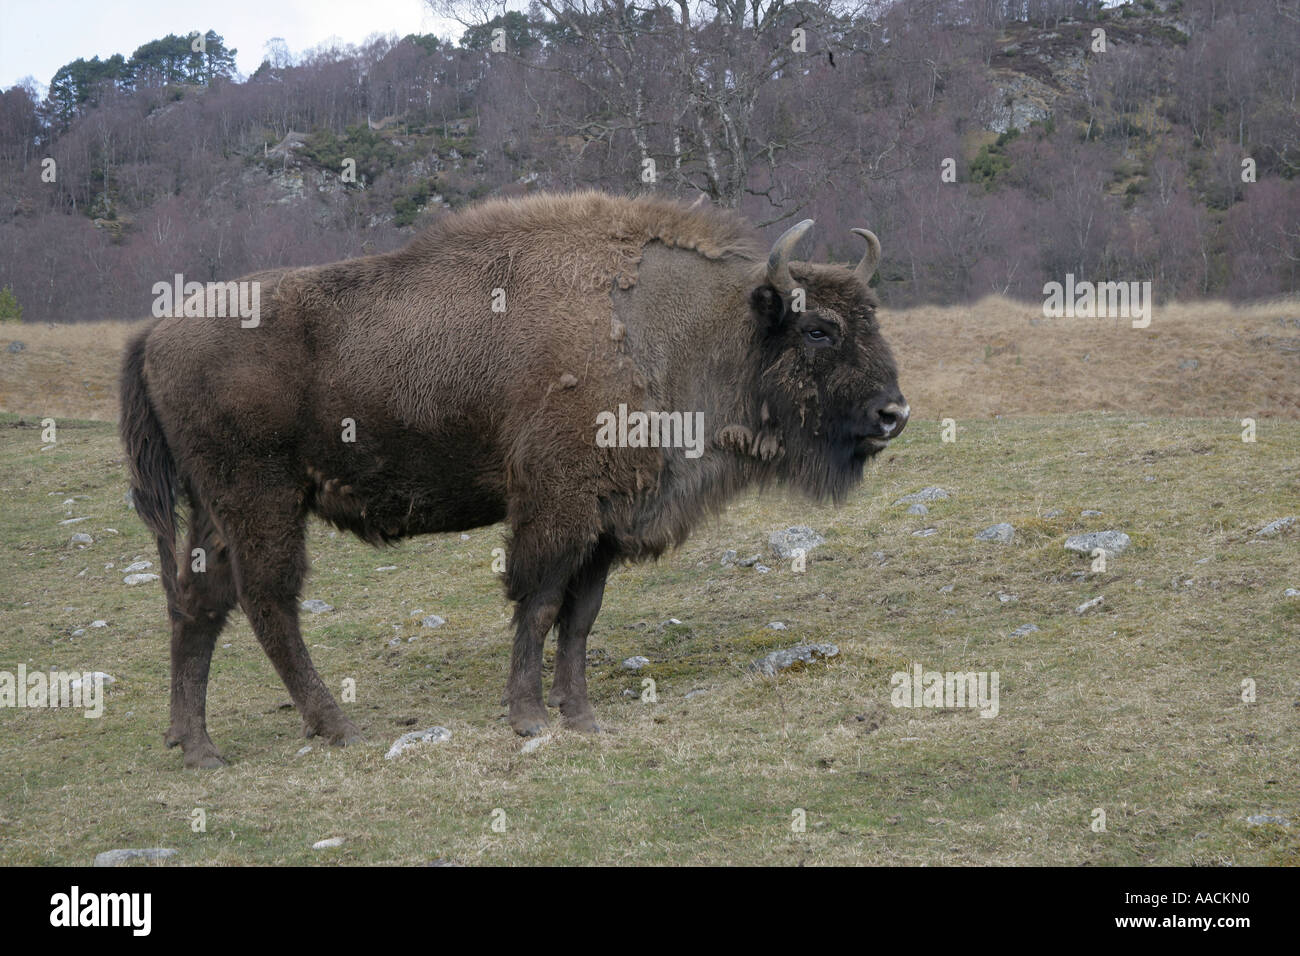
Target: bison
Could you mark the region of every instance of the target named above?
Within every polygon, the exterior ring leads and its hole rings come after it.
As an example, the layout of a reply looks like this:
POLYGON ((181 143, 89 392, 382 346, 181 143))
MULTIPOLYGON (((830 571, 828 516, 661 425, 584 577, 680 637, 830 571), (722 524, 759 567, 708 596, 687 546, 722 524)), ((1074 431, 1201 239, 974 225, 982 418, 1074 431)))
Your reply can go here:
POLYGON ((360 737, 317 674, 299 631, 298 600, 306 571, 305 522, 311 513, 374 544, 507 522, 506 592, 514 607, 514 641, 505 697, 509 723, 521 736, 539 734, 556 706, 568 727, 598 730, 585 684, 586 643, 614 563, 657 557, 744 487, 786 483, 818 499, 840 500, 861 478, 865 463, 901 432, 909 416, 869 285, 881 248, 871 231, 854 229, 867 246, 856 268, 789 261, 811 219, 791 227, 764 256, 745 222, 733 213, 664 200, 581 193, 484 202, 442 219, 398 251, 314 267, 277 269, 244 277, 260 291, 258 320, 167 317, 132 339, 123 358, 121 423, 136 511, 156 538, 172 631, 169 746, 182 746, 185 766, 214 767, 224 763, 206 728, 206 691, 213 648, 230 609, 239 604, 303 717, 305 732, 341 745, 360 737), (660 433, 646 440, 644 425, 596 434, 622 408, 659 414, 660 433), (549 698, 542 695, 543 645, 554 626, 558 646, 549 698), (178 560, 176 504, 188 503, 188 541, 178 560), (694 449, 680 442, 682 421, 705 425, 694 449), (206 569, 194 571, 193 549, 204 549, 206 569))

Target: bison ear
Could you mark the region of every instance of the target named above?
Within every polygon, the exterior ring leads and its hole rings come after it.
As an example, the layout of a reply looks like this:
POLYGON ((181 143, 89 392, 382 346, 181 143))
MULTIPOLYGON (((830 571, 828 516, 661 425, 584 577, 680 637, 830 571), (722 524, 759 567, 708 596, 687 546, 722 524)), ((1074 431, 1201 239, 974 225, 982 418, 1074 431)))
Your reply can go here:
POLYGON ((751 306, 758 318, 760 329, 766 332, 774 332, 782 325, 785 312, 785 302, 779 292, 769 284, 764 283, 753 290, 750 298, 751 306))

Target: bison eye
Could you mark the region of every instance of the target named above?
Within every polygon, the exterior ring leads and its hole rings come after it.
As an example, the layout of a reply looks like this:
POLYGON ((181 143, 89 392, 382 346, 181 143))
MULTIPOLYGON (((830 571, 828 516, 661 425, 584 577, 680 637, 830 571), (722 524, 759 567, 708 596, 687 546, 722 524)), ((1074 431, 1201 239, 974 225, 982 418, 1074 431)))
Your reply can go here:
POLYGON ((831 343, 831 338, 823 329, 813 328, 805 331, 804 335, 807 341, 815 345, 826 345, 831 343))

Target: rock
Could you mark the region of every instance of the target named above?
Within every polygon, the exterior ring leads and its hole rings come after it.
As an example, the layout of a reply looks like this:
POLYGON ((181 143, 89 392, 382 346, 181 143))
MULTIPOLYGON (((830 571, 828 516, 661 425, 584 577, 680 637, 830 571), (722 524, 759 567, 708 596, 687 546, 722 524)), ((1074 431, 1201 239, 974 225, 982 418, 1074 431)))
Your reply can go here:
POLYGON ((425 627, 432 628, 436 628, 441 626, 446 623, 445 619, 435 614, 433 615, 428 615, 421 620, 421 624, 425 627))
POLYGON ((322 600, 318 599, 310 599, 300 603, 302 608, 310 613, 315 614, 333 611, 333 607, 322 600))
POLYGON ((807 526, 794 526, 781 531, 773 532, 769 537, 769 545, 776 557, 783 560, 795 557, 798 550, 806 554, 825 542, 825 538, 807 526))
POLYGON ((1284 592, 1284 597, 1296 597, 1300 596, 1300 589, 1292 588, 1287 588, 1284 592))
POLYGON ((634 656, 628 658, 623 661, 621 666, 626 670, 636 671, 641 669, 651 663, 649 659, 643 656, 634 656))
POLYGON ((167 848, 147 848, 145 849, 116 849, 102 852, 96 855, 92 865, 96 867, 116 867, 136 860, 153 861, 166 859, 176 855, 178 850, 167 848))
POLYGON ((1196 370, 1199 366, 1199 361, 1196 359, 1181 359, 1178 364, 1178 370, 1196 370))
POLYGON ((1090 509, 1085 509, 1080 512, 1081 517, 1089 517, 1100 516, 1104 513, 1100 510, 1090 509))
POLYGON ((755 571, 759 573, 767 573, 772 569, 764 564, 759 563, 754 565, 755 571))
POLYGON ((85 516, 81 517, 75 517, 59 521, 59 525, 64 526, 79 523, 90 519, 85 516))
POLYGON ((1259 814, 1246 817, 1246 821, 1250 826, 1269 825, 1276 825, 1284 827, 1290 827, 1290 822, 1288 818, 1281 816, 1267 815, 1259 814))
POLYGON ((123 573, 127 574, 147 571, 153 567, 152 562, 143 560, 138 560, 128 565, 122 569, 123 573))
POLYGON ((997 597, 1000 603, 1012 603, 1018 601, 1018 595, 1010 593, 998 592, 997 597))
POLYGON ((75 638, 76 637, 82 637, 85 633, 85 628, 81 629, 77 629, 72 632, 71 636, 75 638))
POLYGON ((684 699, 691 699, 697 696, 705 694, 709 691, 705 689, 694 689, 684 694, 684 699))
POLYGON ((1122 532, 1111 530, 1074 535, 1067 537, 1064 545, 1065 549, 1090 556, 1094 550, 1099 548, 1113 556, 1121 554, 1129 547, 1131 542, 1129 536, 1122 532))
POLYGON ((955 589, 955 584, 949 584, 944 586, 939 589, 938 593, 945 594, 953 593, 955 589))
POLYGON ((1104 602, 1104 596, 1099 596, 1088 601, 1075 608, 1075 614, 1081 615, 1094 608, 1101 606, 1104 602))
POLYGON ((7 351, 11 353, 19 353, 25 349, 25 344, 21 341, 16 340, 7 345, 7 351))
POLYGON ((750 668, 771 677, 781 671, 800 669, 816 660, 833 657, 839 654, 837 645, 828 644, 803 644, 787 649, 773 652, 751 664, 750 668))
POLYGON ((553 739, 552 735, 546 735, 534 737, 525 742, 521 748, 520 752, 525 754, 534 752, 553 739))
POLYGON ((938 486, 932 486, 902 497, 894 501, 894 505, 915 503, 946 499, 951 497, 948 491, 938 486))
POLYGON ((937 528, 932 527, 928 527, 912 532, 912 536, 927 537, 937 534, 937 528))
POLYGON ((1053 519, 1062 516, 1065 512, 1061 509, 1052 509, 1042 515, 1043 519, 1053 519))
POLYGON ((988 527, 977 533, 974 538, 983 541, 992 541, 1004 544, 1012 543, 1016 531, 1011 524, 1003 522, 988 527))
POLYGON ((1008 635, 1013 638, 1026 636, 1029 634, 1039 632, 1038 626, 1032 623, 1028 623, 1017 628, 1008 635))
POLYGON ((91 622, 90 627, 93 628, 100 628, 108 626, 108 622, 102 619, 98 619, 91 622))
POLYGON ((1257 537, 1272 537, 1295 525, 1297 519, 1294 515, 1277 519, 1264 526, 1256 534, 1257 537))
POLYGON ((440 743, 451 739, 452 734, 449 729, 439 726, 435 726, 422 731, 414 731, 404 734, 398 738, 385 754, 385 759, 393 759, 414 745, 421 743, 440 743))
POLYGON ((740 567, 749 567, 753 566, 761 561, 761 554, 755 554, 747 558, 739 560, 737 563, 740 567))
POLYGON ((774 630, 786 630, 787 626, 783 622, 777 621, 772 621, 767 626, 768 628, 774 630))
POLYGON ((89 534, 83 533, 75 533, 70 539, 70 546, 86 547, 93 544, 94 540, 89 534))
POLYGON ((138 573, 126 575, 123 580, 126 585, 135 585, 159 580, 159 576, 151 573, 138 573))
POLYGON ((730 549, 725 551, 720 562, 722 566, 726 567, 735 563, 737 559, 737 551, 730 549))
POLYGON ((313 745, 305 745, 296 752, 295 756, 300 757, 304 756, 309 753, 313 750, 313 745))
POLYGON ((340 836, 323 839, 311 845, 313 850, 321 850, 341 847, 345 842, 345 838, 340 836))
POLYGON ((907 514, 918 515, 927 515, 929 512, 928 508, 923 503, 917 502, 910 505, 907 510, 907 514))
POLYGON ((376 572, 385 572, 395 570, 397 569, 397 566, 382 566, 375 568, 376 572))

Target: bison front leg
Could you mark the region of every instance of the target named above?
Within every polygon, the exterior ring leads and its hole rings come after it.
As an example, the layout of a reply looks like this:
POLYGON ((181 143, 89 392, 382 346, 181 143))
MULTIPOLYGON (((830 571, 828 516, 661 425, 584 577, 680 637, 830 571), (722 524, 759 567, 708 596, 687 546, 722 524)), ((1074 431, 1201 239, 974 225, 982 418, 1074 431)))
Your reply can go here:
POLYGON ((522 736, 533 736, 542 733, 547 725, 547 713, 542 698, 541 668, 544 641, 555 621, 561 607, 562 589, 556 588, 520 599, 516 607, 515 622, 516 631, 506 692, 506 701, 509 707, 508 720, 513 729, 522 736))
POLYGON ((613 556, 608 548, 598 547, 584 567, 570 581, 559 617, 555 672, 548 704, 560 708, 566 726, 585 731, 600 731, 594 712, 589 702, 585 675, 587 638, 601 607, 606 580, 613 556))

